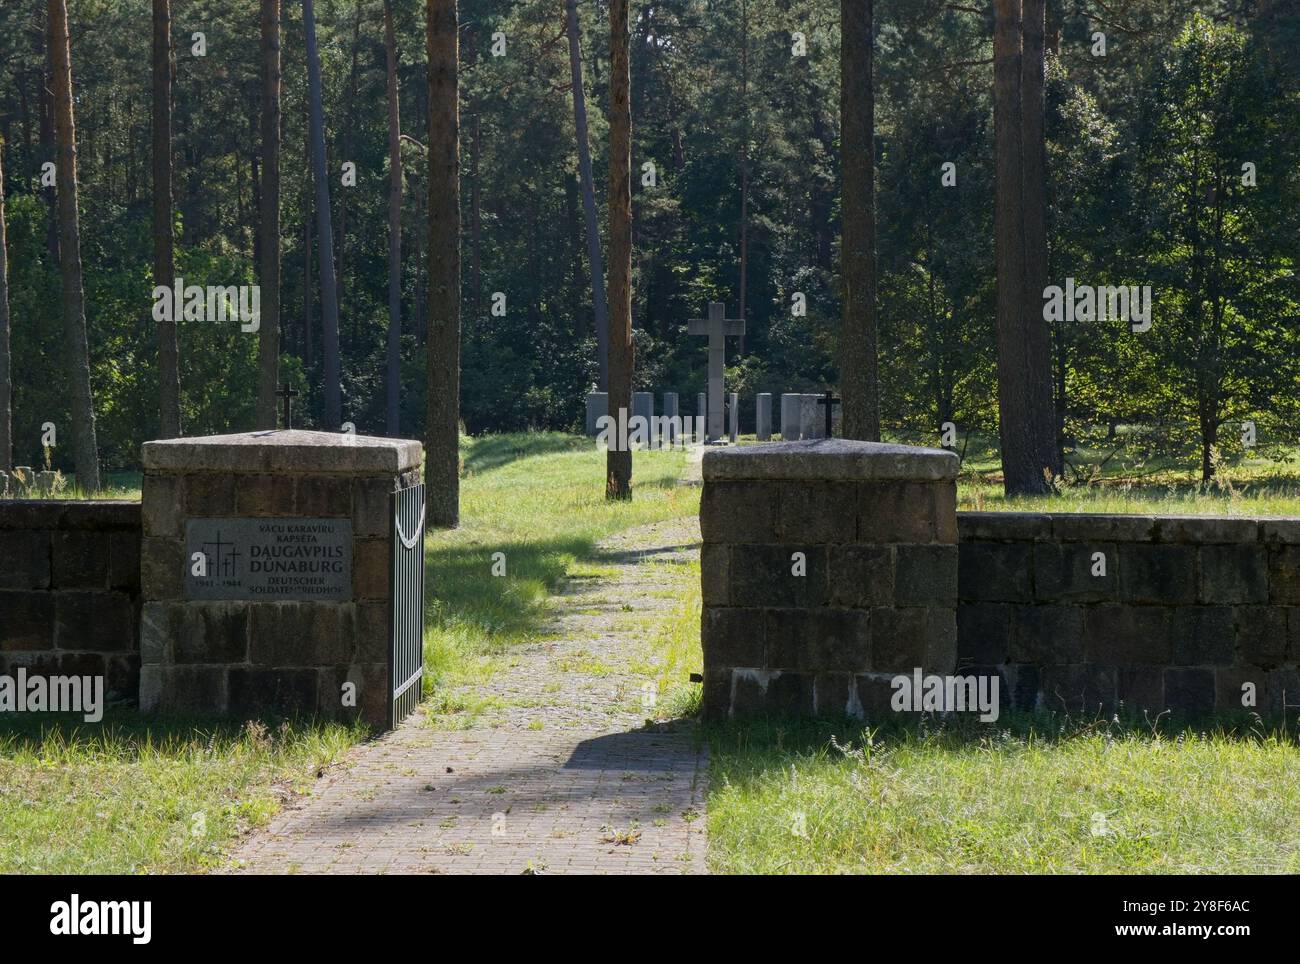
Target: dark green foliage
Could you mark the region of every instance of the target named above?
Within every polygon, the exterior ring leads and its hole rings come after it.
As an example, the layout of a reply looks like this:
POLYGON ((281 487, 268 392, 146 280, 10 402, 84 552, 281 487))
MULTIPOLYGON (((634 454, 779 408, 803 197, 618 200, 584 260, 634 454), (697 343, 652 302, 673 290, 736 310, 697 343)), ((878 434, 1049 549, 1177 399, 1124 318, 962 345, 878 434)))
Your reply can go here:
MULTIPOLYGON (((1153 328, 1137 335, 1118 322, 1059 325, 1053 350, 1067 461, 1074 440, 1099 441, 1111 421, 1142 423, 1145 442, 1196 469, 1209 442, 1229 453, 1241 419, 1257 419, 1262 442, 1289 438, 1300 421, 1300 286, 1295 273, 1300 234, 1300 19, 1283 3, 1248 16, 1238 4, 1135 0, 1119 5, 1105 58, 1091 56, 1092 3, 1050 0, 1047 106, 1050 283, 1149 284, 1157 291, 1153 328), (1256 163, 1257 187, 1241 187, 1241 162, 1256 163), (1212 186, 1224 200, 1221 223, 1205 199, 1212 186)), ((729 347, 728 390, 742 392, 742 422, 752 419, 753 392, 811 391, 834 383, 839 318, 838 1, 823 0, 633 0, 632 25, 635 389, 679 392, 687 414, 704 386, 705 344, 685 332, 711 299, 739 308, 741 146, 748 130, 750 177, 746 354, 729 347), (742 3, 748 23, 748 83, 741 97, 742 3), (791 57, 792 31, 806 35, 807 57, 791 57), (793 292, 807 295, 807 316, 791 316, 793 292), (656 165, 656 187, 641 184, 645 162, 656 165)), ((562 5, 558 0, 461 0, 462 418, 470 432, 576 428, 597 366, 562 5), (507 35, 506 57, 491 56, 493 32, 507 35), (506 316, 491 315, 492 292, 506 294, 506 316), (475 232, 472 188, 482 198, 475 232)), ((993 240, 991 18, 935 0, 877 0, 875 45, 878 304, 882 414, 886 432, 933 444, 943 421, 996 436, 993 240), (957 187, 939 186, 944 161, 957 164, 957 187)), ((157 433, 157 344, 151 313, 149 4, 110 0, 71 0, 87 313, 102 460, 109 470, 137 463, 140 443, 157 433)), ((259 91, 257 0, 188 0, 174 4, 177 270, 192 285, 254 283, 259 91), (193 31, 206 32, 207 57, 191 56, 193 31)), ((347 194, 346 235, 335 239, 341 278, 342 415, 364 433, 383 432, 387 273, 387 152, 382 3, 363 0, 354 109, 347 108, 356 0, 317 0, 332 202, 347 194), (342 188, 337 174, 344 159, 357 163, 358 187, 342 188)), ((54 466, 72 468, 56 265, 46 242, 50 210, 40 192, 41 4, 0 5, 0 134, 4 134, 13 352, 15 462, 41 464, 40 424, 60 426, 54 466)), ((423 2, 394 0, 405 145, 401 431, 423 436, 427 142, 423 2)), ((313 293, 313 358, 305 365, 303 267, 305 80, 301 5, 284 3, 281 346, 285 375, 304 389, 302 424, 321 424, 320 296, 313 293)), ((253 428, 257 338, 232 324, 181 322, 182 423, 190 434, 253 428)), ((606 4, 578 0, 600 229, 606 225, 608 33, 606 4)))

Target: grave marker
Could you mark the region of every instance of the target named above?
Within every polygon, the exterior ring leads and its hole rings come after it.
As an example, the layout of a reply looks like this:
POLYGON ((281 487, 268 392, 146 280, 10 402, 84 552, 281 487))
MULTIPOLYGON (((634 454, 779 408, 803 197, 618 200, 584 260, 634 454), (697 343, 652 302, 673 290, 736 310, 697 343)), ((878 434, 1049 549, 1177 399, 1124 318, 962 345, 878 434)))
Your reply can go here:
POLYGON ((655 444, 653 419, 654 411, 654 395, 650 392, 632 392, 632 409, 630 413, 631 417, 644 419, 644 429, 647 448, 653 448, 655 444))
POLYGON ((730 336, 741 336, 746 332, 744 319, 725 319, 725 305, 711 301, 707 319, 690 319, 689 331, 691 335, 708 336, 708 404, 706 441, 714 441, 721 438, 724 432, 723 405, 725 362, 725 337, 730 336))
POLYGON ((772 396, 770 393, 758 393, 756 400, 756 440, 761 441, 771 441, 772 396))
POLYGON ((664 392, 663 397, 663 407, 662 411, 663 419, 664 436, 661 440, 662 444, 670 446, 676 444, 681 436, 680 422, 671 421, 680 418, 678 392, 664 392))
POLYGON ((822 437, 818 416, 817 394, 800 394, 800 430, 802 439, 814 439, 822 437))
POLYGON ((797 441, 802 437, 801 428, 801 416, 802 396, 794 393, 781 394, 781 433, 783 441, 797 441))
POLYGON ((593 392, 588 393, 586 399, 585 422, 585 433, 591 437, 595 437, 599 434, 598 419, 608 414, 609 405, 607 392, 593 392))

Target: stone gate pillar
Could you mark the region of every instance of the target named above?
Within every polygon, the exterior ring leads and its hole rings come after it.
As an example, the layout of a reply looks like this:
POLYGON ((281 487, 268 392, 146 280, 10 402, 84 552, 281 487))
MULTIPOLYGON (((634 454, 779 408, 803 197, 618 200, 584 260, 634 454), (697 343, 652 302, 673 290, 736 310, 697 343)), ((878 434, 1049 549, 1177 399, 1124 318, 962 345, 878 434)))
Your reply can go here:
POLYGON ((360 717, 375 726, 387 725, 391 692, 391 570, 394 565, 394 493, 420 484, 420 442, 291 430, 155 441, 144 444, 140 710, 253 717, 264 714, 313 713, 329 718, 360 717))
POLYGON ((951 674, 956 660, 957 543, 955 485, 958 456, 942 450, 837 439, 821 439, 707 451, 704 456, 701 511, 703 607, 704 713, 714 719, 745 713, 876 716, 889 712, 892 678, 902 673, 951 674))

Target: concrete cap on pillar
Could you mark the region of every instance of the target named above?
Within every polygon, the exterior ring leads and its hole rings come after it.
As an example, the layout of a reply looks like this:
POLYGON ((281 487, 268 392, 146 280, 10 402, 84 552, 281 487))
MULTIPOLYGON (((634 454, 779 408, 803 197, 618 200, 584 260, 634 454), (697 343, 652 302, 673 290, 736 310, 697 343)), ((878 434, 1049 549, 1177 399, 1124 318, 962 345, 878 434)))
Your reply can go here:
POLYGON ((935 481, 956 479, 960 460, 955 453, 939 449, 833 438, 795 441, 709 450, 703 456, 703 478, 708 481, 753 480, 902 480, 935 481))
POLYGON ((420 467, 422 448, 420 441, 293 429, 149 441, 142 446, 142 460, 145 471, 223 471, 241 473, 396 474, 420 467))

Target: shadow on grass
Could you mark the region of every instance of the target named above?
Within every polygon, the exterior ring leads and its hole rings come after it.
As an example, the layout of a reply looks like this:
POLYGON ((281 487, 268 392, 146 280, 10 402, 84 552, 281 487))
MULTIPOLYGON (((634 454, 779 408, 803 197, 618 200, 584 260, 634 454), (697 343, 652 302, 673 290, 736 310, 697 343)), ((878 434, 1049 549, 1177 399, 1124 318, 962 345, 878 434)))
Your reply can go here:
POLYGON ((495 636, 518 637, 541 630, 547 618, 546 597, 560 586, 573 560, 591 560, 596 554, 592 538, 567 537, 473 545, 437 546, 429 548, 426 563, 426 608, 433 622, 444 626, 471 625, 495 636), (508 578, 493 577, 494 553, 503 553, 508 578))
MULTIPOLYGON (((682 553, 688 552, 699 547, 699 542, 694 543, 679 543, 655 547, 648 549, 624 550, 598 550, 594 552, 591 561, 607 564, 629 564, 655 560, 664 557, 678 556, 682 553)), ((669 561, 680 561, 669 558, 669 561)))
MULTIPOLYGON (((430 546, 426 551, 426 615, 429 624, 443 627, 470 626, 504 638, 502 643, 543 630, 550 617, 546 604, 547 596, 563 592, 570 567, 577 563, 614 564, 653 559, 694 548, 686 543, 641 550, 600 549, 596 538, 586 536, 560 535, 548 538, 430 546), (494 554, 503 553, 507 578, 493 576, 494 554)), ((648 488, 673 488, 676 480, 656 478, 643 484, 648 488)), ((568 580, 576 587, 588 581, 577 575, 568 580)))
POLYGON ((273 749, 335 727, 351 729, 357 741, 371 735, 365 725, 327 722, 310 717, 266 715, 254 720, 193 716, 162 716, 142 717, 134 707, 114 707, 106 710, 101 721, 88 724, 79 713, 0 713, 0 759, 28 754, 39 756, 58 755, 65 751, 94 758, 100 755, 118 762, 147 754, 180 755, 186 753, 217 754, 238 743, 261 749, 273 749))
POLYGON ((507 434, 482 436, 473 440, 464 461, 465 475, 481 474, 527 457, 580 450, 591 444, 591 440, 582 437, 556 433, 513 433, 507 434))

